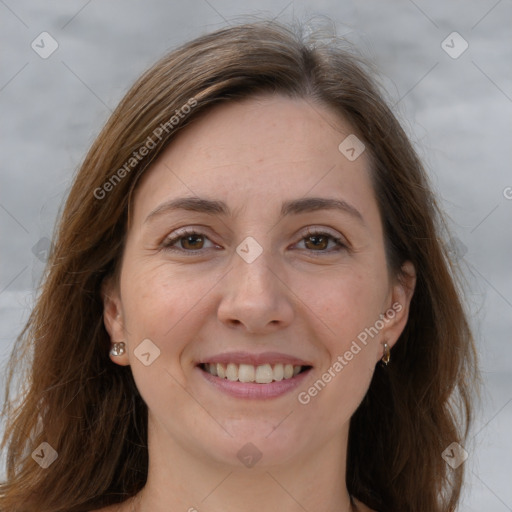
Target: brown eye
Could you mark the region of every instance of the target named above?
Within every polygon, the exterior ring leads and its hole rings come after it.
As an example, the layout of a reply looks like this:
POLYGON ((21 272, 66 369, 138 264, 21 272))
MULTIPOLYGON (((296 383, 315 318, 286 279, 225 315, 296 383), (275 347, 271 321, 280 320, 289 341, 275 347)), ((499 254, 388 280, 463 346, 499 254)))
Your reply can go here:
POLYGON ((312 249, 318 249, 322 250, 327 248, 329 239, 333 237, 322 235, 312 235, 304 239, 308 241, 306 243, 306 247, 312 249), (309 241, 310 242, 312 243, 308 246, 309 241))
POLYGON ((162 244, 162 248, 169 251, 188 253, 193 253, 212 247, 205 247, 205 242, 208 241, 212 243, 207 236, 199 232, 192 230, 182 230, 181 232, 177 232, 175 235, 164 240, 162 244))
POLYGON ((347 249, 347 245, 340 239, 327 232, 319 231, 318 232, 312 231, 307 231, 305 235, 300 242, 300 243, 304 242, 305 250, 310 253, 318 253, 318 255, 336 253, 342 250, 347 249))
POLYGON ((201 249, 203 244, 204 244, 204 240, 198 242, 198 240, 204 239, 202 235, 192 234, 193 235, 188 235, 180 237, 177 241, 181 240, 181 248, 185 249, 194 250, 201 249))

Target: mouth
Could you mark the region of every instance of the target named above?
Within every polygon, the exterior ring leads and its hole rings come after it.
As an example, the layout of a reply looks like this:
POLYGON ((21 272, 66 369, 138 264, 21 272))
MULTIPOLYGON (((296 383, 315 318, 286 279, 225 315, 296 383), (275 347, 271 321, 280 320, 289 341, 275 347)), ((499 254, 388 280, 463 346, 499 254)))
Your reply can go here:
POLYGON ((215 377, 233 382, 247 383, 266 384, 294 379, 299 375, 305 373, 313 367, 309 365, 295 365, 288 363, 280 362, 272 364, 268 363, 259 365, 228 363, 207 363, 201 363, 197 366, 204 372, 215 377))
POLYGON ((234 351, 205 357, 196 363, 195 369, 209 388, 231 397, 239 399, 257 399, 262 400, 273 399, 290 393, 299 386, 303 385, 313 368, 310 362, 285 353, 273 352, 266 352, 257 354, 241 351, 234 351))

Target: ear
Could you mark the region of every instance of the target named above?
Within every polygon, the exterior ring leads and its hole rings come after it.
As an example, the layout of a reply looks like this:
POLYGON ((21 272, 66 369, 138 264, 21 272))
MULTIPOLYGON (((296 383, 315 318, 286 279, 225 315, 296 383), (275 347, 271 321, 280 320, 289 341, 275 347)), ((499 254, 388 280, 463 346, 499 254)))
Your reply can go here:
MULTIPOLYGON (((101 289, 101 295, 103 303, 103 318, 105 327, 110 336, 111 343, 124 341, 125 337, 124 322, 121 299, 118 287, 114 282, 113 278, 109 276, 103 281, 101 289)), ((124 366, 128 365, 129 361, 127 353, 117 356, 110 355, 110 359, 115 363, 124 366)))
POLYGON ((416 284, 416 271, 414 265, 408 261, 402 265, 401 272, 393 286, 388 300, 387 309, 384 315, 386 317, 385 326, 382 330, 382 339, 390 348, 394 346, 404 329, 407 323, 410 307, 410 303, 413 296, 416 284))

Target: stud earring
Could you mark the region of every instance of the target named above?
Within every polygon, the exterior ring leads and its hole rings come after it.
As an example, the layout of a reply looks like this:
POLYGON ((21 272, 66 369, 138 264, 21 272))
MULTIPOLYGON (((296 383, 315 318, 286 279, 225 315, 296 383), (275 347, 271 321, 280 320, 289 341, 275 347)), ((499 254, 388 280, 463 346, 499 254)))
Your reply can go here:
POLYGON ((381 359, 382 363, 387 366, 390 361, 390 350, 388 345, 386 344, 388 343, 384 343, 384 351, 383 356, 381 359))
POLYGON ((115 356, 119 356, 123 355, 126 351, 124 342, 114 342, 110 351, 110 355, 115 356))

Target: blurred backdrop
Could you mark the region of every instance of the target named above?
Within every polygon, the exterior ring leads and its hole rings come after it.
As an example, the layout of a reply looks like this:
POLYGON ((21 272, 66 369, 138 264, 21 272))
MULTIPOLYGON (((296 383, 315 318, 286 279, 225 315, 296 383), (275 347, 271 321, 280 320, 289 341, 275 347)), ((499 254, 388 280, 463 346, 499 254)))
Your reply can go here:
POLYGON ((105 121, 134 80, 162 55, 188 39, 254 16, 274 17, 283 22, 306 21, 316 14, 329 17, 337 30, 377 65, 390 102, 425 162, 454 234, 447 244, 468 278, 468 304, 477 338, 485 385, 481 408, 466 450, 469 481, 461 511, 511 512, 512 508, 512 339, 512 273, 510 264, 512 251, 512 73, 512 2, 508 0, 421 0, 365 1, 327 0, 192 0, 180 2, 176 0, 70 0, 66 1, 0 0, 0 107, 1 111, 0 254, 0 379, 4 379, 4 366, 16 337, 28 317, 44 266, 57 214, 79 164, 105 121))

